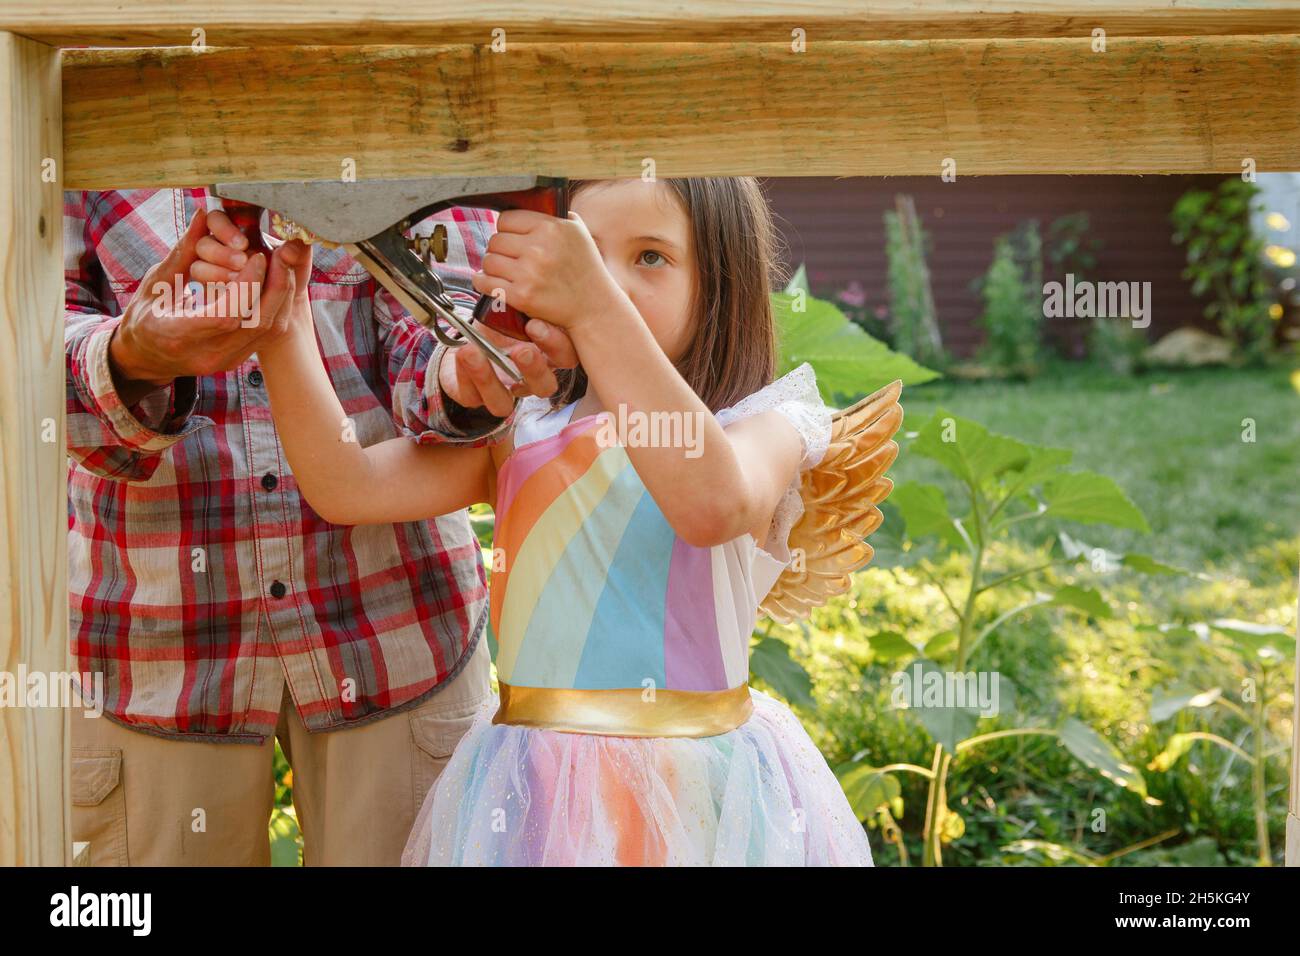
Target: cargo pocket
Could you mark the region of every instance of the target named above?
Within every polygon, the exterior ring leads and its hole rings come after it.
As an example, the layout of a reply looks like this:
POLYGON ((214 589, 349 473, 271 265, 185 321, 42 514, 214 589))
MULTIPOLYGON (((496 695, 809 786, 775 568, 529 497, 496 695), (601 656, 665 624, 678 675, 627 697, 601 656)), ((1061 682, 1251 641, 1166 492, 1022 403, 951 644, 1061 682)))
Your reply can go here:
POLYGON ((118 749, 73 749, 71 758, 72 826, 74 842, 89 842, 89 866, 128 866, 126 804, 121 775, 122 751, 118 749))
POLYGON ((414 743, 412 754, 412 773, 413 811, 417 814, 449 760, 457 745, 469 729, 482 701, 457 706, 449 712, 429 712, 413 714, 409 719, 414 743))

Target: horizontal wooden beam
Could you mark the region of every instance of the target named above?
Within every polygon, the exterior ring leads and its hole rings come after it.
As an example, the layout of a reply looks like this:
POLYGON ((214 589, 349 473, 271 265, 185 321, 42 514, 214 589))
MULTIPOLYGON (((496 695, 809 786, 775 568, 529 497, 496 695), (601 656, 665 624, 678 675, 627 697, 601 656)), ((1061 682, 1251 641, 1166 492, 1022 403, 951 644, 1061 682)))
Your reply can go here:
POLYGON ((651 159, 658 175, 940 175, 945 159, 954 161, 957 175, 1079 173, 1238 173, 1246 159, 1262 170, 1300 170, 1300 36, 1113 40, 1099 53, 1085 40, 949 41, 817 44, 798 54, 784 44, 520 44, 499 55, 481 47, 242 49, 197 54, 178 50, 64 51, 64 148, 68 188, 179 186, 230 180, 389 178, 522 172, 602 178, 638 176, 651 159))
POLYGON ((802 28, 810 42, 865 40, 1080 37, 1099 27, 1111 36, 1300 34, 1300 10, 1294 0, 1051 0, 799 0, 692 0, 687 4, 658 4, 635 0, 488 0, 469 4, 359 0, 333 5, 299 0, 228 0, 217 6, 205 0, 45 0, 0 0, 0 28, 62 46, 190 46, 198 35, 208 46, 253 46, 275 44, 488 44, 499 28, 510 42, 620 41, 667 42, 788 42, 794 29, 802 28))

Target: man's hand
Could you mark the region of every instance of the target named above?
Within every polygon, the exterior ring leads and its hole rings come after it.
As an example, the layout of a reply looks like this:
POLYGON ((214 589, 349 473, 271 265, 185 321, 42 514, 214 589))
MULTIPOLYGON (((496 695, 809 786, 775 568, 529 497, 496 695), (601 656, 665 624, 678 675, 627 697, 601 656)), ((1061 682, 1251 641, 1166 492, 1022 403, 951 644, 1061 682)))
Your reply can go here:
MULTIPOLYGON (((273 253, 272 264, 284 265, 288 285, 283 304, 271 323, 255 341, 255 350, 263 354, 287 338, 291 330, 315 337, 310 301, 310 281, 313 255, 312 246, 297 240, 291 240, 278 247, 273 253)), ((232 302, 248 302, 255 290, 249 288, 239 289, 236 285, 241 279, 237 270, 245 261, 233 245, 235 238, 244 238, 222 212, 214 212, 207 217, 210 234, 200 239, 196 247, 198 259, 192 265, 191 276, 215 288, 222 287, 232 302)))
POLYGON ((577 364, 576 352, 565 331, 536 319, 529 321, 525 330, 533 341, 523 342, 503 335, 476 321, 475 329, 510 357, 524 378, 523 384, 512 386, 476 346, 468 344, 451 350, 451 359, 444 359, 439 370, 439 381, 444 393, 456 403, 467 408, 484 407, 495 416, 503 418, 512 412, 516 395, 532 394, 544 397, 553 394, 558 386, 552 368, 571 368, 577 364))
MULTIPOLYGON (((208 376, 238 366, 257 348, 259 339, 288 321, 287 310, 291 292, 307 293, 290 278, 291 267, 300 271, 304 253, 290 242, 274 252, 269 267, 262 253, 249 258, 241 250, 247 242, 223 212, 198 211, 178 244, 142 280, 110 342, 109 357, 119 395, 128 407, 154 389, 166 386, 179 376, 208 376), (186 286, 193 277, 204 283, 221 283, 216 294, 200 308, 176 299, 175 290, 186 286)), ((309 268, 311 254, 304 254, 309 268)))

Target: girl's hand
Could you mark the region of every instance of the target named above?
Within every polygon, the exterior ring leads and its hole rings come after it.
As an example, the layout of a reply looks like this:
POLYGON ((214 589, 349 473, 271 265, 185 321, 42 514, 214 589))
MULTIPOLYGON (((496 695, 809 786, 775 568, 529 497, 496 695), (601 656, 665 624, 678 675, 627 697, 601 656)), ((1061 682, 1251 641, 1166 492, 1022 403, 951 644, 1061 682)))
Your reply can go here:
POLYGON ((261 349, 297 333, 306 334, 314 342, 314 325, 310 301, 310 281, 313 257, 312 246, 294 239, 276 249, 272 257, 272 274, 278 268, 283 269, 289 283, 290 293, 283 308, 263 340, 260 344, 261 349))
POLYGON ((496 233, 489 241, 482 262, 482 271, 473 274, 473 287, 483 294, 496 294, 500 289, 506 304, 532 317, 570 331, 604 313, 615 302, 631 303, 609 273, 590 234, 577 212, 570 212, 567 221, 532 210, 512 209, 499 214, 496 233))
MULTIPOLYGON (((517 396, 529 394, 545 397, 554 393, 559 384, 551 368, 572 367, 577 361, 572 345, 564 333, 553 329, 538 343, 518 341, 476 322, 474 328, 505 353, 515 364, 525 379, 521 384, 512 384, 476 346, 468 344, 452 349, 443 356, 439 370, 439 382, 444 393, 459 405, 468 408, 484 407, 496 417, 505 417, 512 411, 517 396)), ((539 322, 529 322, 530 331, 543 325, 539 322)))

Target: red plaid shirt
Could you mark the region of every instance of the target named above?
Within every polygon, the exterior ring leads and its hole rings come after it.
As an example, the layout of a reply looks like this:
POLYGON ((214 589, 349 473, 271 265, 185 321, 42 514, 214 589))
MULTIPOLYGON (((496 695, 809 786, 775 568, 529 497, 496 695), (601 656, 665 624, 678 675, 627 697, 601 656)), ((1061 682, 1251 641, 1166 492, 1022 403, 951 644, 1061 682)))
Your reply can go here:
MULTIPOLYGON (((419 522, 351 527, 328 524, 304 502, 281 452, 256 354, 233 371, 197 379, 185 377, 125 408, 114 389, 108 362, 108 341, 143 274, 166 254, 207 199, 205 189, 67 193, 65 197, 66 346, 71 644, 79 672, 104 673, 105 713, 130 727, 162 735, 257 743, 274 733, 285 683, 307 728, 324 731, 359 724, 417 704, 435 692, 468 660, 486 623, 486 584, 480 549, 464 511, 419 522)), ((453 426, 434 372, 445 347, 413 319, 346 252, 316 247, 310 295, 317 332, 330 377, 363 446, 402 434, 421 442, 452 441, 478 445, 501 438, 511 419, 486 421, 476 432, 453 426)), ((469 279, 496 224, 493 212, 458 208, 431 217, 447 224, 452 255, 439 271, 453 297, 468 306, 475 299, 469 279)))

